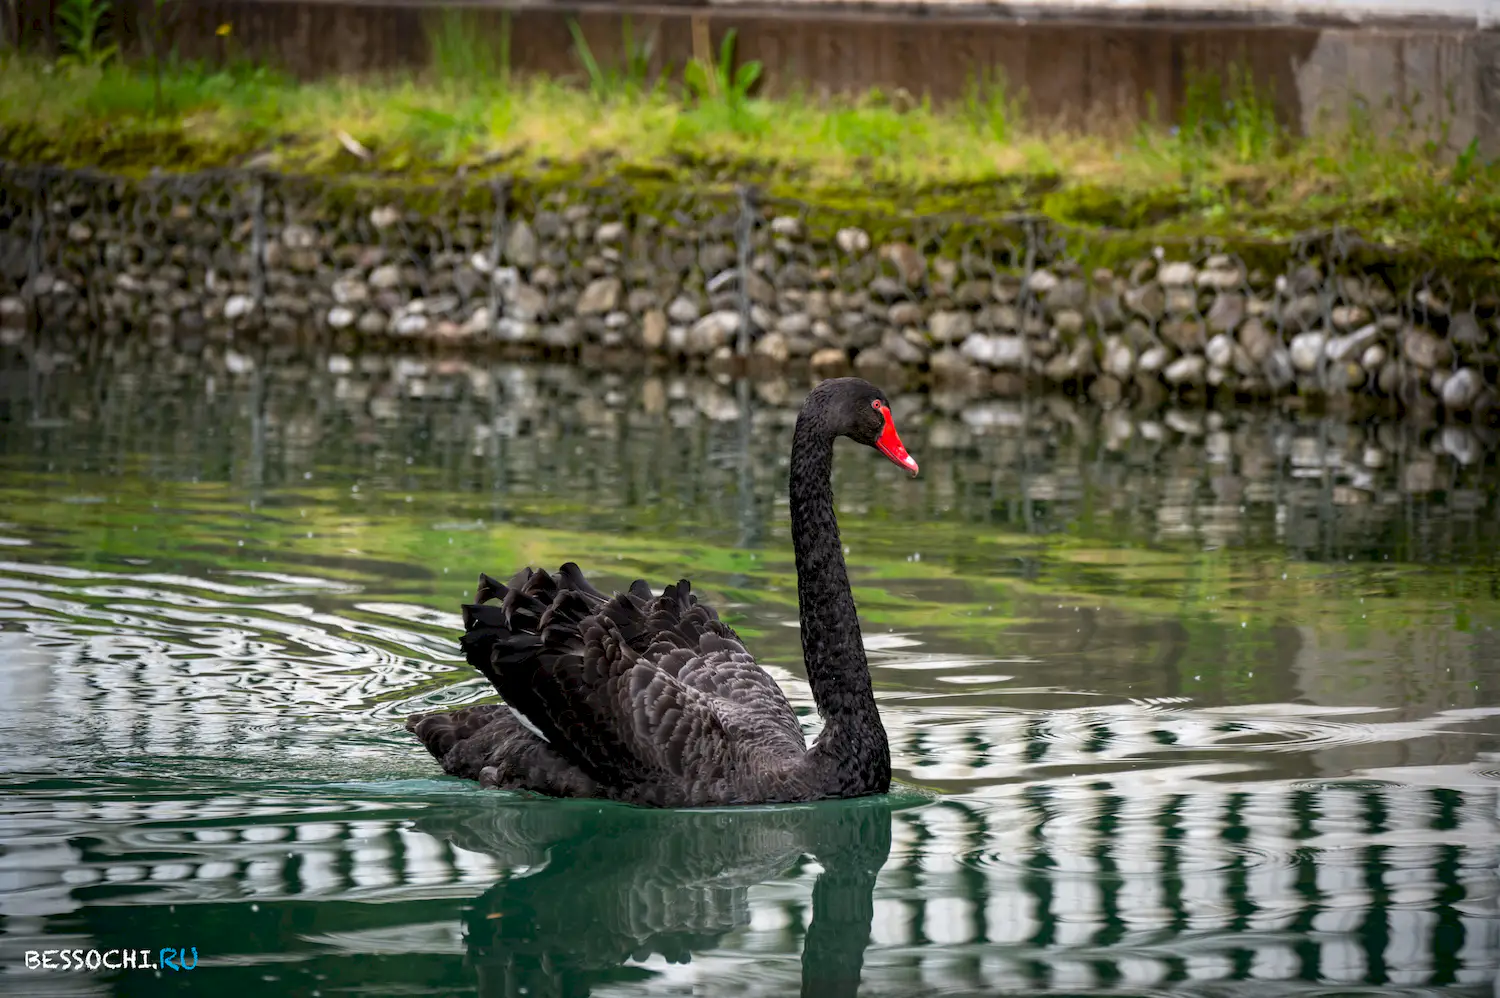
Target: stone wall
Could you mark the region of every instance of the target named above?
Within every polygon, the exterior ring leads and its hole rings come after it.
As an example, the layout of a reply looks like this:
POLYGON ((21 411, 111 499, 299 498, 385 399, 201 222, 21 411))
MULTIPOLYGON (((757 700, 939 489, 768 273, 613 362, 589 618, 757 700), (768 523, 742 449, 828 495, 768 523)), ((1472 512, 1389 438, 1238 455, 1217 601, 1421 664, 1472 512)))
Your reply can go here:
POLYGON ((393 339, 566 356, 594 348, 679 364, 862 373, 879 379, 977 384, 1004 394, 1050 384, 1106 403, 1171 394, 1206 402, 1289 395, 1437 410, 1484 422, 1500 416, 1500 289, 1481 277, 1435 274, 1337 233, 1289 246, 1139 245, 1066 231, 1037 217, 869 218, 792 202, 759 202, 752 193, 583 184, 546 190, 494 179, 425 188, 386 183, 324 182, 232 172, 132 180, 45 169, 6 168, 0 205, 0 320, 13 327, 33 323, 230 339, 258 330, 356 337, 369 346, 393 339))

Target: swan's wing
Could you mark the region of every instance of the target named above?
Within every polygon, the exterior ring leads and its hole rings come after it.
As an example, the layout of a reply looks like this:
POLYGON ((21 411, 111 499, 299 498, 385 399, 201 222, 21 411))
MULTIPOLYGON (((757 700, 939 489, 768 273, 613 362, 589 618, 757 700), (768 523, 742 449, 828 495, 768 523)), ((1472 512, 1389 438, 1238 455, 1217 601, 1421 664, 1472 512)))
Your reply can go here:
POLYGON ((755 660, 734 630, 719 619, 715 610, 692 594, 690 581, 683 579, 652 602, 648 632, 652 634, 652 643, 642 650, 642 657, 677 678, 683 685, 724 701, 719 707, 720 714, 736 724, 747 724, 764 731, 755 738, 788 737, 803 745, 800 723, 780 686, 755 660))
POLYGON ((697 602, 685 580, 653 597, 642 582, 606 600, 570 562, 554 578, 545 572, 521 573, 506 587, 483 576, 476 603, 465 607, 465 651, 469 658, 547 743, 614 794, 661 805, 704 802, 735 797, 735 788, 755 774, 771 777, 804 747, 799 725, 780 691, 711 609, 697 602), (486 605, 483 600, 499 597, 500 605, 486 605))

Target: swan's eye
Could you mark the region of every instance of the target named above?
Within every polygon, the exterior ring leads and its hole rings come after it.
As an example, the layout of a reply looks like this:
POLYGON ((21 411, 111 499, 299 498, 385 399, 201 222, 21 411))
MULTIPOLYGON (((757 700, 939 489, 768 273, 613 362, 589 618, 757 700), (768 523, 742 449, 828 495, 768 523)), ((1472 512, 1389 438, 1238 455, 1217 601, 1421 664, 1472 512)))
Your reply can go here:
POLYGON ((882 410, 884 407, 882 402, 878 399, 872 401, 872 408, 878 411, 882 410))

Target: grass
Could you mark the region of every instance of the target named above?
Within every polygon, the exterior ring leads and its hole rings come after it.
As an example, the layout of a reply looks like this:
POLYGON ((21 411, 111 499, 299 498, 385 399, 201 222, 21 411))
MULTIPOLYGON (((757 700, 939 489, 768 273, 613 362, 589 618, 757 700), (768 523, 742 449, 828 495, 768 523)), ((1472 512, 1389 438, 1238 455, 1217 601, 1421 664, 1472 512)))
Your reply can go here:
POLYGON ((446 11, 430 20, 430 71, 405 77, 294 82, 262 67, 237 64, 218 70, 163 57, 158 80, 149 67, 87 56, 56 64, 25 56, 0 56, 0 155, 14 160, 95 166, 125 173, 257 163, 295 172, 502 170, 546 175, 623 172, 691 182, 751 181, 806 200, 873 212, 960 210, 976 213, 1038 209, 1079 226, 1274 239, 1311 229, 1350 226, 1378 243, 1419 249, 1452 260, 1494 260, 1500 252, 1493 220, 1500 212, 1500 164, 1482 161, 1473 145, 1454 161, 1442 126, 1381 129, 1359 104, 1341 124, 1308 139, 1288 134, 1249 74, 1191 77, 1180 114, 1116 133, 1057 129, 1026 115, 1026 98, 995 73, 977 75, 961 99, 945 107, 901 93, 822 101, 794 93, 772 100, 756 94, 760 65, 736 60, 731 33, 715 57, 681 68, 653 67, 652 39, 629 38, 618 65, 600 62, 575 24, 576 80, 510 77, 508 30, 486 35, 462 12, 446 11), (368 162, 355 158, 337 139, 342 130, 373 153, 368 162))

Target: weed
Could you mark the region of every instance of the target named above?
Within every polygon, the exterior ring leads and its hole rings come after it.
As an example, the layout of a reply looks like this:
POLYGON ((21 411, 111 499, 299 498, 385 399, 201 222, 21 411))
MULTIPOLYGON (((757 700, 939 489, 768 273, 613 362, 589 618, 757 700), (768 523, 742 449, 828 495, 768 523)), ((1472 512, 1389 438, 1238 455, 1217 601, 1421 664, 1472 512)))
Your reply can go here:
POLYGON ((1274 154, 1281 136, 1271 99, 1257 85, 1250 71, 1238 65, 1231 65, 1227 80, 1215 74, 1194 71, 1188 75, 1181 115, 1175 137, 1184 177, 1197 177, 1212 157, 1226 157, 1233 163, 1248 164, 1274 154))
POLYGON ((1003 67, 994 67, 971 75, 964 92, 961 104, 963 112, 976 132, 984 138, 1003 144, 1012 141, 1023 111, 1023 99, 1011 93, 1003 67))
POLYGON ((623 66, 605 69, 596 59, 578 22, 570 17, 568 26, 574 40, 574 51, 587 76, 589 89, 596 100, 603 103, 624 99, 634 99, 659 92, 664 83, 664 77, 658 77, 653 83, 650 66, 655 44, 655 35, 649 35, 638 44, 634 37, 631 20, 627 14, 622 21, 623 66))
POLYGON ((428 40, 432 71, 440 81, 498 82, 501 87, 508 87, 510 74, 510 16, 508 11, 502 11, 499 39, 492 37, 472 12, 447 7, 424 25, 428 40))
POLYGON ((117 53, 117 45, 104 42, 103 22, 111 9, 110 0, 60 0, 57 10, 57 28, 59 44, 63 54, 58 62, 96 69, 110 61, 117 53))
POLYGON ((753 134, 763 131, 765 122, 751 111, 749 93, 761 76, 763 66, 757 59, 744 63, 736 69, 734 65, 734 43, 736 31, 731 27, 722 40, 718 62, 691 60, 684 68, 683 82, 701 118, 718 119, 731 131, 743 134, 753 134))

